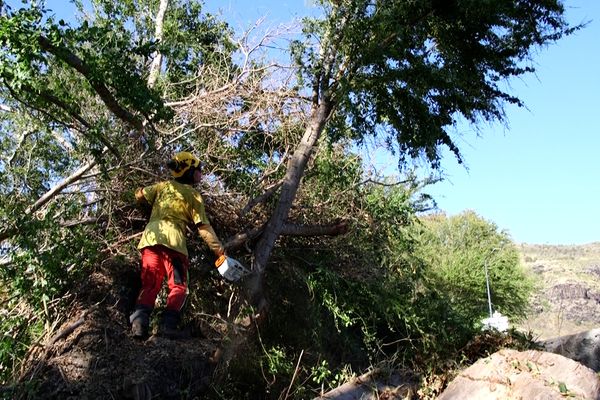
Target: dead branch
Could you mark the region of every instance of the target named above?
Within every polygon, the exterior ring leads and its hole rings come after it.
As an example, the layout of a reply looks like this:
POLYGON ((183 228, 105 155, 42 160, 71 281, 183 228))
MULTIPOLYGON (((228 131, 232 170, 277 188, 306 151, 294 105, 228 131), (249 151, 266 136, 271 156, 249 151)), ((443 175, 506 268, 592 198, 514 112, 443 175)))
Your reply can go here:
POLYGON ((246 206, 242 209, 240 213, 240 217, 242 217, 248 213, 252 208, 259 204, 263 203, 269 199, 282 185, 282 181, 272 185, 268 188, 260 195, 249 201, 246 206))
POLYGON ((62 330, 56 335, 51 339, 49 344, 50 346, 54 344, 59 340, 66 338, 80 326, 84 323, 88 312, 88 310, 84 310, 86 311, 83 311, 79 319, 62 330))

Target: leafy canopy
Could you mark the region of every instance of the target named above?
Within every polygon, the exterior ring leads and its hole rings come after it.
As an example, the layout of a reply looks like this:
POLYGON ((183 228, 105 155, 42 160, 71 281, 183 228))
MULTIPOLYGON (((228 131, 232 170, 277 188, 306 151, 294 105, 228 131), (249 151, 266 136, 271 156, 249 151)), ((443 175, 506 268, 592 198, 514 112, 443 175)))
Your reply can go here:
POLYGON ((441 1, 433 0, 399 1, 342 0, 338 1, 321 1, 326 11, 326 19, 305 21, 305 41, 296 41, 291 48, 301 77, 319 96, 328 97, 337 105, 328 134, 333 141, 346 135, 359 141, 370 135, 382 135, 391 150, 398 149, 400 166, 408 159, 424 156, 435 168, 440 166, 440 146, 446 146, 461 160, 460 152, 449 133, 460 117, 475 124, 480 120, 503 120, 504 103, 522 105, 520 100, 502 89, 501 84, 509 78, 533 71, 530 58, 532 50, 552 42, 580 27, 569 27, 563 16, 564 7, 559 0, 461 0, 441 1))

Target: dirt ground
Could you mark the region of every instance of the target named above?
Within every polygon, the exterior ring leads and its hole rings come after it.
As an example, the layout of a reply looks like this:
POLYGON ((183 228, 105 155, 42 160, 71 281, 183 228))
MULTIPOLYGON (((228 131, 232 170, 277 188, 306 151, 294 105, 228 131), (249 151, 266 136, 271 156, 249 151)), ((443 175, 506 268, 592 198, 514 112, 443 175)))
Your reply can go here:
POLYGON ((20 377, 17 392, 10 395, 15 399, 132 399, 169 398, 185 399, 201 398, 208 389, 215 369, 223 335, 213 326, 185 327, 188 334, 184 339, 172 340, 154 335, 143 341, 134 339, 129 332, 128 316, 132 308, 137 291, 136 282, 137 272, 132 269, 122 272, 114 266, 107 266, 91 274, 83 287, 76 291, 79 297, 52 336, 44 343, 34 347, 30 352, 20 377))

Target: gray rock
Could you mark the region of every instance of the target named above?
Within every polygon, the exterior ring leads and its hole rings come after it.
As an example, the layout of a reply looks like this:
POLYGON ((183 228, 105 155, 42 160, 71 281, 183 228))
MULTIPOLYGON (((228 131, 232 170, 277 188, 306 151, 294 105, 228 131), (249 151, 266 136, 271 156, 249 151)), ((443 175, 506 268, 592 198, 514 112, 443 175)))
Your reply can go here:
POLYGON ((560 300, 571 299, 588 299, 588 292, 589 288, 581 284, 577 283, 564 283, 555 285, 550 289, 548 294, 549 298, 560 299, 560 300))
POLYGON ((541 344, 546 351, 562 355, 578 362, 597 372, 600 372, 600 329, 593 329, 591 330, 575 334, 563 336, 541 342, 541 344))

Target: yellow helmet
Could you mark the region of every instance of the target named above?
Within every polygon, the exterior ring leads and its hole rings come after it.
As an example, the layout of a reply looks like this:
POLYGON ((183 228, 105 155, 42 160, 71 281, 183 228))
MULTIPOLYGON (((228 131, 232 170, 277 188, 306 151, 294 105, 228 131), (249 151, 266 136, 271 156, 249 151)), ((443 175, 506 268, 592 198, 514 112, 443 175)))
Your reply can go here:
POLYGON ((200 164, 200 160, 191 153, 187 152, 178 152, 168 164, 169 168, 171 169, 171 173, 174 178, 179 178, 188 170, 192 167, 194 168, 198 168, 200 164))

